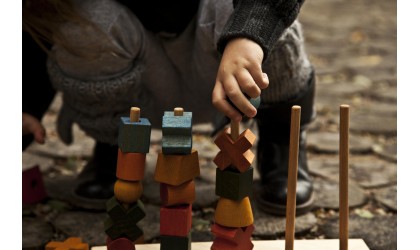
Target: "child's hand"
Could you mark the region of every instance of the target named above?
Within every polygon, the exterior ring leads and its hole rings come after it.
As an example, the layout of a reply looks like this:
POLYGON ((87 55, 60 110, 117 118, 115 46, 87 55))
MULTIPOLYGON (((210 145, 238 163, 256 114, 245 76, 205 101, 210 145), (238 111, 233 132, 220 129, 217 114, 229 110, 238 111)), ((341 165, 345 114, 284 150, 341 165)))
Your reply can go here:
POLYGON ((37 118, 27 113, 22 113, 22 135, 33 134, 35 141, 41 144, 45 143, 45 133, 46 135, 45 129, 37 118))
POLYGON ((213 105, 231 119, 237 121, 242 120, 242 115, 233 107, 227 102, 228 97, 234 105, 243 113, 249 117, 254 117, 257 112, 256 108, 250 103, 244 94, 252 98, 258 97, 261 93, 261 89, 267 88, 269 84, 268 76, 264 73, 263 74, 261 65, 264 57, 263 50, 258 44, 251 40, 244 38, 237 38, 230 41, 226 46, 220 64, 212 97, 213 105))

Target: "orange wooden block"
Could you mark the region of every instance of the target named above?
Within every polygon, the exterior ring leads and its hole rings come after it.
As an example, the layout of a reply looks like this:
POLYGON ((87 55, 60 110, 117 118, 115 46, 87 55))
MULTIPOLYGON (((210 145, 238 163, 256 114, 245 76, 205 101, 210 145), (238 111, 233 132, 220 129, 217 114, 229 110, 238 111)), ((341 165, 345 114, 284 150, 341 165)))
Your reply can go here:
POLYGON ((117 166, 116 176, 119 179, 130 181, 138 181, 144 178, 145 165, 146 153, 123 153, 120 148, 118 151, 117 166))
POLYGON ((236 168, 241 172, 248 170, 252 163, 254 159, 254 155, 250 149, 256 140, 256 136, 248 129, 241 133, 236 141, 233 141, 230 135, 227 131, 227 129, 222 133, 215 139, 215 143, 221 150, 214 159, 214 163, 222 170, 229 166, 232 166, 236 168))
POLYGON ((119 179, 115 182, 114 189, 114 194, 117 199, 118 200, 124 203, 128 203, 128 204, 136 202, 141 196, 143 191, 143 187, 141 182, 139 181, 131 181, 119 180, 119 179))
POLYGON ((239 201, 236 201, 223 198, 220 198, 217 205, 215 213, 215 222, 221 226, 230 227, 246 227, 253 224, 253 215, 251 206, 249 198, 247 197, 239 201))
POLYGON ((200 171, 198 155, 198 151, 193 149, 191 154, 187 155, 164 155, 163 153, 159 153, 156 166, 154 178, 157 182, 163 183, 175 186, 178 186, 200 175, 200 171))
POLYGON ((81 239, 82 238, 75 237, 71 237, 62 242, 50 242, 45 246, 45 250, 89 250, 89 246, 87 243, 83 243, 81 239))
POLYGON ((194 202, 195 198, 195 187, 194 180, 191 180, 184 183, 179 186, 174 186, 163 183, 160 184, 160 196, 162 204, 162 206, 171 206, 181 204, 190 204, 194 202))
POLYGON ((211 250, 249 250, 253 249, 253 245, 251 241, 252 232, 254 231, 254 226, 253 224, 247 227, 239 228, 224 227, 219 225, 216 223, 211 226, 211 232, 214 234, 215 238, 211 247, 211 250))

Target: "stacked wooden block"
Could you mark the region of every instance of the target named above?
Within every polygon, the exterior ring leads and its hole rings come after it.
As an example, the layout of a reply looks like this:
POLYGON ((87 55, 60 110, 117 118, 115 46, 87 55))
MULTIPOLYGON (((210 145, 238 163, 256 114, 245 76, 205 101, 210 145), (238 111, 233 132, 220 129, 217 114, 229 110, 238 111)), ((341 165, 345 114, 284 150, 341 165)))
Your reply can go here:
POLYGON ((108 216, 105 222, 105 231, 108 235, 107 244, 107 250, 135 250, 134 243, 140 241, 143 235, 143 231, 136 224, 145 217, 145 212, 143 203, 139 200, 143 191, 143 187, 141 181, 144 177, 146 155, 149 151, 151 129, 151 125, 148 119, 144 118, 140 118, 140 108, 131 107, 130 117, 121 117, 118 138, 118 147, 119 147, 116 172, 117 180, 114 186, 114 197, 108 200, 106 205, 108 216))
POLYGON ((245 250, 252 249, 253 245, 251 241, 251 236, 254 229, 253 222, 253 215, 249 197, 252 191, 253 173, 253 168, 250 167, 254 158, 254 154, 250 150, 257 137, 248 129, 239 135, 239 123, 232 122, 230 134, 227 129, 216 138, 215 143, 220 149, 213 162, 217 165, 216 176, 216 195, 220 196, 215 213, 215 222, 212 226, 211 230, 215 238, 211 248, 213 250, 245 250))
POLYGON ((160 195, 161 199, 160 220, 160 228, 161 250, 187 250, 191 249, 191 236, 190 232, 192 220, 192 204, 195 199, 195 191, 194 178, 199 176, 200 172, 198 155, 197 151, 192 149, 192 112, 184 112, 182 108, 175 108, 173 112, 168 111, 164 113, 162 124, 162 151, 158 156, 154 179, 160 183, 160 195))

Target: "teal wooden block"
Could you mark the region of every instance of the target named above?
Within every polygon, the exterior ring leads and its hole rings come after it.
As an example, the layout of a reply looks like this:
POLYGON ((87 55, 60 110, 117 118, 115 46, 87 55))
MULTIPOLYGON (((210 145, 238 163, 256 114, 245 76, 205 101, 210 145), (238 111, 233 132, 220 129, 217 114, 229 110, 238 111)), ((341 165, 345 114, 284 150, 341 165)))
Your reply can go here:
POLYGON ((176 135, 191 136, 192 134, 192 112, 183 112, 183 116, 174 116, 174 112, 172 111, 165 111, 164 114, 162 121, 162 132, 163 136, 168 135, 176 135))
POLYGON ((162 121, 162 152, 165 154, 190 154, 192 147, 192 112, 184 112, 182 116, 174 116, 174 112, 170 111, 165 111, 162 121))
POLYGON ((161 235, 160 238, 161 243, 160 248, 160 250, 191 250, 191 232, 190 232, 187 237, 170 236, 166 235, 161 235))
POLYGON ((143 231, 135 224, 139 221, 145 217, 145 211, 143 203, 139 200, 127 210, 117 201, 115 197, 110 198, 106 204, 108 216, 104 223, 105 231, 110 238, 114 240, 121 237, 125 237, 133 241, 137 240, 142 234, 143 236, 143 231))
POLYGON ((242 173, 235 169, 231 168, 227 168, 223 171, 218 168, 216 170, 216 195, 225 198, 232 200, 241 200, 247 196, 251 196, 252 192, 253 178, 253 169, 251 166, 249 169, 242 173))
POLYGON ((127 153, 149 153, 151 130, 151 124, 147 118, 140 118, 140 122, 130 122, 130 117, 121 117, 119 129, 118 140, 118 145, 122 152, 127 153))
POLYGON ((167 155, 172 154, 182 154, 186 155, 191 153, 192 145, 192 136, 178 136, 175 135, 171 136, 164 136, 162 139, 162 153, 167 155))

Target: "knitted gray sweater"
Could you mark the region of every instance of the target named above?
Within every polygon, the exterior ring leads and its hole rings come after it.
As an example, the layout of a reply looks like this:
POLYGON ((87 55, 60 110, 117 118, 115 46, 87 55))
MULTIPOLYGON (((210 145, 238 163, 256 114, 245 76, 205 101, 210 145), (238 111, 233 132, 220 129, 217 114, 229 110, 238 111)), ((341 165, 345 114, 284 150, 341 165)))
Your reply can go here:
MULTIPOLYGON (((142 68, 146 65, 141 65, 141 48, 144 44, 144 38, 137 32, 142 29, 140 22, 129 10, 112 0, 75 0, 76 5, 80 7, 84 16, 94 22, 109 39, 104 39, 98 44, 96 40, 102 34, 95 34, 95 30, 70 24, 63 27, 63 33, 68 35, 67 39, 75 45, 73 49, 77 51, 78 55, 88 52, 93 55, 97 51, 97 57, 92 60, 87 60, 58 46, 54 46, 52 50, 53 57, 49 58, 47 66, 51 82, 55 88, 63 93, 63 106, 60 112, 57 125, 59 135, 65 143, 72 143, 71 125, 76 122, 86 133, 98 141, 115 144, 118 131, 119 116, 127 115, 129 107, 134 105, 143 107, 150 106, 150 99, 143 89, 141 82, 142 68), (104 53, 108 48, 112 48, 109 53, 104 53)), ((218 42, 218 49, 221 54, 229 39, 237 37, 245 37, 251 39, 260 44, 264 52, 264 60, 266 60, 273 46, 284 30, 290 26, 295 19, 304 0, 233 0, 235 10, 227 23, 218 42)))

